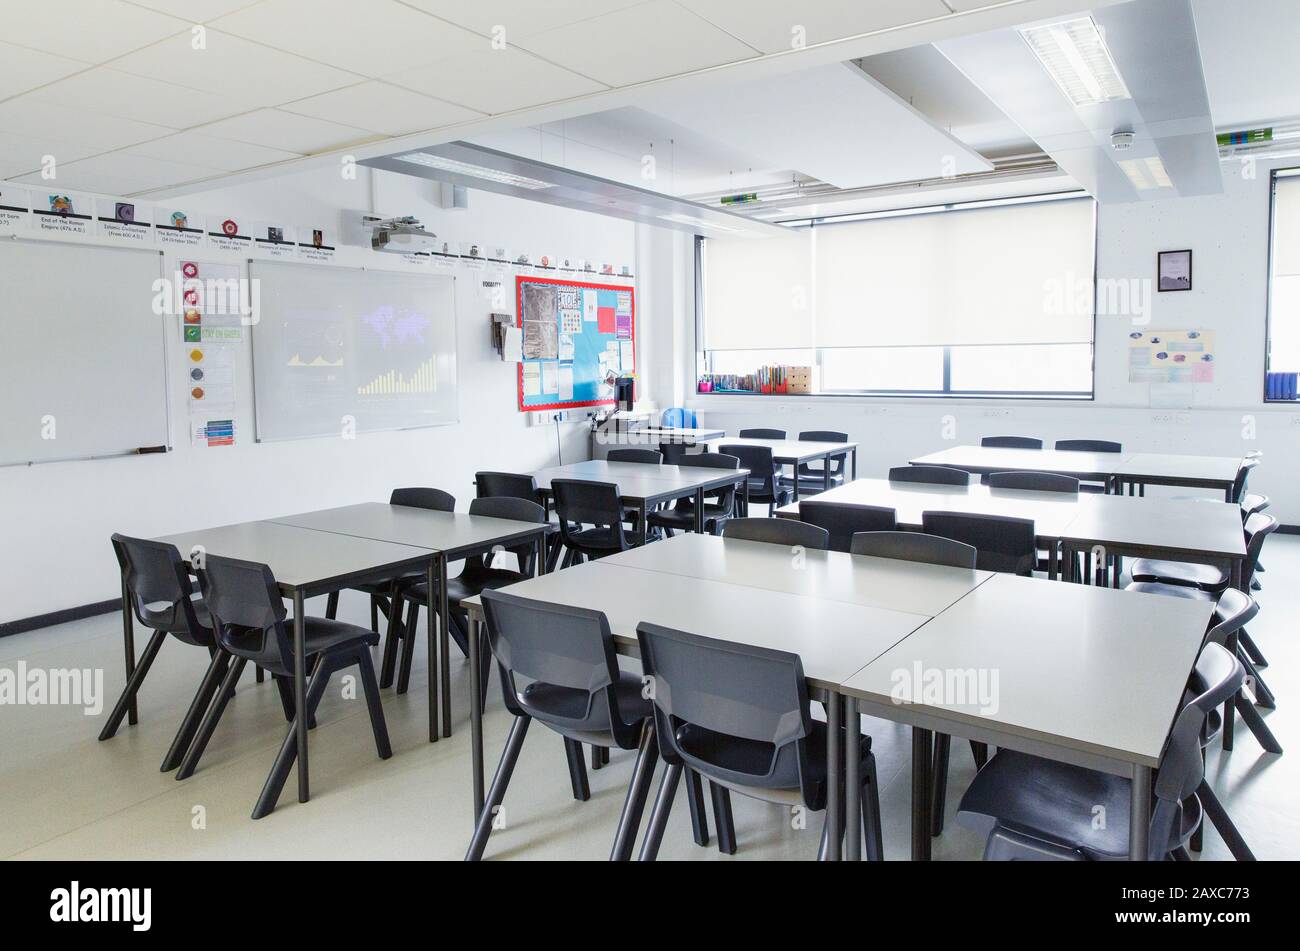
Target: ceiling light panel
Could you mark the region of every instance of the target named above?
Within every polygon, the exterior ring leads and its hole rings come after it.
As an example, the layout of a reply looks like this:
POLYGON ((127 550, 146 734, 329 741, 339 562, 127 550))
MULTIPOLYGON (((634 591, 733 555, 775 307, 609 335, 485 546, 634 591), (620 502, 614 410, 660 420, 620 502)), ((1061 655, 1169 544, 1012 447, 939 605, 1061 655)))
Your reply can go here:
POLYGON ((1052 78, 1076 107, 1132 98, 1129 91, 1094 20, 1090 16, 1027 28, 1019 31, 1031 50, 1052 78))

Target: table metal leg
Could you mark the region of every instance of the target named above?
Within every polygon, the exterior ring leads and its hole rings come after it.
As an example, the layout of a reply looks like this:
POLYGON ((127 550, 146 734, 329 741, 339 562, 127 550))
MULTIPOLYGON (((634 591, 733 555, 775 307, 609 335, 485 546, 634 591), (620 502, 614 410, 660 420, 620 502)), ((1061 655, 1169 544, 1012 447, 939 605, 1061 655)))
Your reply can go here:
POLYGON ((931 821, 930 810, 932 775, 932 734, 930 730, 914 726, 910 729, 912 733, 912 809, 911 854, 912 861, 929 861, 931 857, 931 821))
POLYGON ((1148 857, 1149 835, 1151 807, 1151 794, 1152 772, 1150 767, 1134 765, 1132 775, 1130 817, 1130 861, 1146 861, 1148 857))
MULTIPOLYGON (((452 734, 451 718, 450 651, 450 623, 448 597, 447 558, 441 554, 437 560, 439 587, 438 608, 439 624, 439 667, 441 683, 441 701, 442 735, 449 738, 452 734)), ((430 676, 432 679, 433 673, 431 660, 430 676)))
POLYGON ((826 824, 828 835, 826 857, 828 861, 840 861, 842 856, 842 844, 843 832, 841 824, 842 808, 841 792, 843 775, 843 756, 841 748, 841 733, 842 705, 841 698, 837 693, 829 692, 827 703, 827 781, 826 824))
POLYGON ((470 615, 468 627, 468 646, 470 655, 471 693, 471 708, 470 712, 473 785, 473 812, 476 824, 483 806, 484 786, 484 770, 482 724, 482 677, 480 647, 481 627, 477 616, 470 615))
MULTIPOLYGON (((827 454, 823 459, 823 491, 829 491, 831 487, 831 455, 827 454)), ((799 476, 798 471, 798 467, 796 464, 795 473, 796 482, 799 476)))
POLYGON ((647 533, 648 529, 647 520, 647 515, 648 507, 643 499, 634 508, 638 515, 638 546, 644 546, 647 542, 647 533))
MULTIPOLYGON (((122 577, 122 608, 126 683, 130 683, 136 667, 133 626, 133 613, 131 603, 131 596, 125 576, 122 577)), ((136 697, 132 696, 128 708, 128 725, 136 725, 138 721, 138 709, 136 697)))
MULTIPOLYGON (((426 620, 428 667, 428 681, 427 685, 429 742, 437 742, 439 738, 438 725, 439 690, 438 683, 438 668, 435 629, 435 616, 439 613, 434 609, 433 602, 439 576, 438 563, 441 559, 440 554, 430 561, 426 569, 426 582, 430 604, 426 620)), ((406 635, 410 637, 416 637, 415 630, 407 630, 406 635)))
POLYGON ((694 506, 695 510, 694 519, 694 530, 696 534, 703 534, 705 525, 704 510, 704 492, 702 488, 696 491, 694 497, 694 506))
POLYGON ((1048 580, 1057 580, 1058 574, 1058 561, 1057 544, 1054 540, 1050 540, 1047 546, 1048 558, 1048 580))
POLYGON ((309 801, 308 732, 309 719, 306 692, 305 629, 305 601, 303 589, 297 588, 293 593, 294 686, 297 757, 297 772, 300 804, 309 801))
POLYGON ((858 452, 856 446, 851 452, 852 460, 851 464, 852 466, 852 476, 853 480, 857 480, 857 474, 858 452))
POLYGON ((845 803, 844 807, 845 821, 846 861, 860 861, 863 835, 861 826, 862 818, 861 795, 862 795, 860 718, 856 698, 842 697, 845 722, 845 803))

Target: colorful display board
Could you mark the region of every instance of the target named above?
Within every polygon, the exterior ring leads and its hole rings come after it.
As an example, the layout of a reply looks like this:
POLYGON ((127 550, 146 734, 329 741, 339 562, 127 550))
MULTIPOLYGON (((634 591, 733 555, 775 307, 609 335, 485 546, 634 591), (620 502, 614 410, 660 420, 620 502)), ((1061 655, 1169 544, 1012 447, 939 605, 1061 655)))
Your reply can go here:
POLYGON ((614 379, 635 373, 635 304, 633 287, 523 276, 516 277, 517 324, 521 328, 523 357, 518 370, 519 410, 524 411, 586 407, 614 403, 614 379))
POLYGON ((1177 330, 1173 331, 1134 331, 1129 334, 1129 383, 1214 383, 1215 335, 1213 331, 1177 330))

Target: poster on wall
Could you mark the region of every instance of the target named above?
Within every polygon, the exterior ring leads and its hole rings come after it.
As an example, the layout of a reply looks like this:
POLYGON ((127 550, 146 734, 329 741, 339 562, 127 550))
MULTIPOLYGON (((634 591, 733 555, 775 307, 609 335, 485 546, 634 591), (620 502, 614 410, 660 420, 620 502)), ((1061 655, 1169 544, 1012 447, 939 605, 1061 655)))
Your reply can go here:
POLYGON ((1181 330, 1177 331, 1135 331, 1129 334, 1129 382, 1160 384, 1191 383, 1214 383, 1215 335, 1213 331, 1181 330))

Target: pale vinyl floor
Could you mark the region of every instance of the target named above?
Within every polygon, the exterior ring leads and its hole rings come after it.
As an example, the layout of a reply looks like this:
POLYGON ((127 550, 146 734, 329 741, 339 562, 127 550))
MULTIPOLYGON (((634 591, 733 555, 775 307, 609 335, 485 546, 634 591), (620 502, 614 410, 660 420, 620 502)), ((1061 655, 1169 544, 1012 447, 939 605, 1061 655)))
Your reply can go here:
MULTIPOLYGON (((158 767, 206 665, 206 653, 172 641, 165 645, 140 695, 140 723, 102 744, 95 738, 123 683, 120 616, 113 614, 0 639, 0 667, 14 668, 19 660, 44 668, 104 668, 105 710, 96 718, 77 707, 0 705, 0 857, 35 859, 237 859, 322 858, 461 859, 471 834, 467 663, 452 646, 453 737, 427 743, 423 636, 409 693, 384 692, 383 701, 395 755, 386 762, 376 758, 363 699, 344 700, 338 674, 323 704, 310 743, 312 800, 299 805, 292 775, 275 813, 255 823, 248 816, 286 729, 275 688, 246 674, 195 776, 181 783, 158 767)), ((1274 534, 1265 548, 1261 615, 1250 629, 1272 663, 1263 675, 1280 698, 1278 708, 1263 715, 1289 754, 1265 755, 1238 719, 1236 750, 1210 753, 1207 776, 1259 858, 1300 858, 1300 748, 1296 748, 1300 648, 1294 636, 1294 619, 1300 611, 1300 538, 1274 534)), ((487 859, 606 859, 635 754, 615 751, 610 766, 589 774, 592 796, 585 804, 572 799, 560 737, 534 723, 505 802, 505 827, 492 834, 487 859)), ((692 843, 684 794, 678 793, 660 859, 733 861, 813 858, 821 817, 796 830, 786 809, 733 796, 739 852, 733 858, 692 843)), ((909 857, 910 747, 907 729, 889 722, 863 718, 873 742, 881 782, 887 859, 909 857)), ((965 742, 954 742, 946 830, 934 844, 935 859, 977 859, 984 843, 950 819, 974 768, 965 742)), ((494 680, 484 728, 489 780, 510 724, 494 680)), ((355 593, 344 595, 341 617, 366 624, 366 603, 355 593)), ((1203 859, 1228 858, 1217 832, 1208 830, 1203 859)), ((308 609, 324 611, 322 599, 308 609)))

